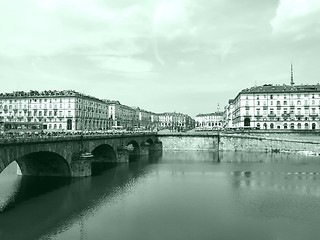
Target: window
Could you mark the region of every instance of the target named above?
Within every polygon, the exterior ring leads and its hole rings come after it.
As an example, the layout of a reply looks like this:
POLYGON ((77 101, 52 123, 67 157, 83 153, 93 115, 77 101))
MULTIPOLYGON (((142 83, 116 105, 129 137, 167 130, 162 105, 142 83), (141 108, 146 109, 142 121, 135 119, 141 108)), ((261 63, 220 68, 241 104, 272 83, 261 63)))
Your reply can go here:
POLYGON ((285 102, 282 104, 287 105, 287 101, 283 101, 285 102))
POLYGON ((257 116, 260 116, 260 109, 257 109, 257 116))
POLYGON ((72 130, 72 121, 73 120, 69 119, 67 121, 67 130, 72 130))

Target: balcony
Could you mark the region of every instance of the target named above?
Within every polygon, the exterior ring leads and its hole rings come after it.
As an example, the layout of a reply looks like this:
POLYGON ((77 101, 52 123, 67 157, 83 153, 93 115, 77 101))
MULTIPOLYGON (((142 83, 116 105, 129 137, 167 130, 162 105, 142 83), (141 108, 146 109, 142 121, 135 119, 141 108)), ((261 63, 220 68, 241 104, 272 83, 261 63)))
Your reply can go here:
POLYGON ((284 118, 289 118, 290 116, 290 114, 288 113, 283 113, 281 116, 284 118))
POLYGON ((273 118, 277 116, 275 115, 277 114, 272 113, 268 114, 268 117, 272 117, 273 118))
POLYGON ((305 116, 302 114, 296 114, 295 117, 298 118, 303 118, 305 116))
POLYGON ((318 114, 314 113, 310 113, 309 116, 312 117, 318 117, 318 114))

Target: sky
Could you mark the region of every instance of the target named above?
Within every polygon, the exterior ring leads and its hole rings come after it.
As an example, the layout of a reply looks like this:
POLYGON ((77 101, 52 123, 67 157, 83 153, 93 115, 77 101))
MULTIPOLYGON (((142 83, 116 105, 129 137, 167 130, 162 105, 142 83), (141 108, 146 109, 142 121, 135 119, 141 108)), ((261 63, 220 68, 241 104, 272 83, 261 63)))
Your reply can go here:
POLYGON ((319 60, 320 56, 320 0, 148 0, 18 0, 0 0, 0 74, 1 92, 39 90, 58 90, 71 89, 103 99, 119 100, 122 104, 139 107, 156 113, 177 111, 188 114, 193 117, 197 114, 215 112, 220 105, 220 110, 243 89, 256 85, 271 84, 290 84, 290 65, 292 61, 294 72, 294 83, 299 84, 318 84, 320 76, 319 60))

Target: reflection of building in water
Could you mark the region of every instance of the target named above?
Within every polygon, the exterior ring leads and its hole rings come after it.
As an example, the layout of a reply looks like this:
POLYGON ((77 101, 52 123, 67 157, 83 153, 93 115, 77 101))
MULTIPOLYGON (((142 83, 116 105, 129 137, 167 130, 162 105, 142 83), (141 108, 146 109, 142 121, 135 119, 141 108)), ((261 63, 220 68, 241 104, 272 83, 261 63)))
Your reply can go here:
POLYGON ((250 152, 250 154, 244 151, 220 151, 219 153, 219 157, 221 162, 240 163, 269 163, 274 162, 279 163, 283 162, 284 163, 290 162, 299 164, 297 163, 309 162, 317 159, 313 156, 308 156, 296 154, 279 153, 257 152, 250 152))
POLYGON ((316 172, 282 172, 260 171, 233 171, 229 174, 233 176, 233 185, 238 189, 252 190, 263 191, 282 192, 292 194, 307 196, 309 195, 319 197, 320 195, 320 187, 318 183, 320 179, 320 173, 316 172))

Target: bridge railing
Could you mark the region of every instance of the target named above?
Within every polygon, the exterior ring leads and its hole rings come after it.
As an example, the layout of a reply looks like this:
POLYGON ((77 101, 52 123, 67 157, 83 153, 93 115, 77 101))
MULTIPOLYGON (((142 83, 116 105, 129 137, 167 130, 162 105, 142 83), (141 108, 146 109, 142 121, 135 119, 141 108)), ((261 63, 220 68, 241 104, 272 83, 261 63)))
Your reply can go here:
POLYGON ((131 136, 150 134, 156 134, 156 132, 150 131, 124 131, 102 132, 91 132, 88 131, 84 132, 52 132, 48 133, 44 132, 38 133, 23 133, 25 134, 17 133, 12 133, 8 134, 4 133, 0 134, 0 144, 17 143, 33 142, 58 141, 78 140, 85 139, 93 139, 118 136, 119 137, 127 136, 131 136))

